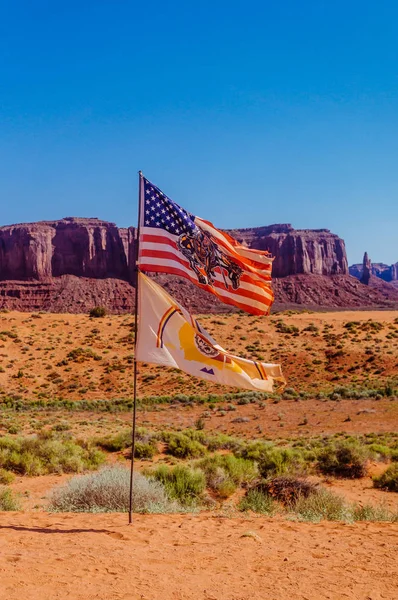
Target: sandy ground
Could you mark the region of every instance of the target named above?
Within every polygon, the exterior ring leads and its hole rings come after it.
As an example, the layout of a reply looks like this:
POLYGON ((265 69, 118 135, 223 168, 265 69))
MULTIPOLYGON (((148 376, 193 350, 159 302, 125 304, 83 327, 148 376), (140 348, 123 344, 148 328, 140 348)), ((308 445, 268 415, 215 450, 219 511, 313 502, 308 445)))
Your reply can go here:
POLYGON ((396 599, 398 595, 398 524, 361 523, 353 525, 326 523, 316 525, 261 518, 233 519, 205 516, 136 516, 133 526, 126 525, 127 515, 63 515, 39 513, 1 513, 0 521, 0 600, 40 600, 44 599, 101 600, 123 599, 128 600, 272 600, 301 599, 305 600, 342 599, 369 600, 396 599))
MULTIPOLYGON (((222 345, 233 353, 249 358, 280 363, 290 387, 315 393, 339 385, 369 385, 378 389, 396 375, 398 367, 398 311, 342 311, 344 312, 285 314, 254 318, 249 315, 208 315, 201 317, 202 324, 222 345), (278 331, 278 321, 298 328, 299 333, 292 335, 278 331), (361 323, 357 330, 349 331, 344 325, 353 321, 361 323), (369 320, 379 323, 380 329, 367 329, 369 320), (317 334, 307 328, 311 325, 317 328, 317 334)), ((74 400, 91 399, 132 398, 133 343, 131 315, 111 316, 101 319, 90 319, 87 315, 51 314, 30 315, 26 313, 11 312, 0 314, 0 395, 16 394, 24 399, 61 397, 74 400), (69 353, 83 349, 83 354, 71 357, 69 353)), ((189 394, 226 393, 234 389, 205 382, 172 369, 141 364, 138 373, 139 396, 182 393, 189 394)))

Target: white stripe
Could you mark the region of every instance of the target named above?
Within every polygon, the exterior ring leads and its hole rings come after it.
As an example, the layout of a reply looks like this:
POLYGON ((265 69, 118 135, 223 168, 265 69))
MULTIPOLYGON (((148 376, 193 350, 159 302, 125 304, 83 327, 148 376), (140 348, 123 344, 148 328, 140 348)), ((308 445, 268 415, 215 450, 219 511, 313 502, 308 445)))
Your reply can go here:
MULTIPOLYGON (((167 244, 160 246, 159 243, 151 242, 142 242, 141 249, 141 256, 140 263, 144 263, 149 264, 149 261, 156 261, 150 264, 163 264, 159 261, 163 261, 165 265, 174 263, 172 259, 159 258, 153 257, 145 257, 145 251, 166 251, 172 254, 182 260, 193 277, 196 277, 196 275, 189 265, 189 261, 176 249, 171 247, 167 244)), ((264 292, 264 288, 244 281, 240 281, 240 288, 256 293, 260 294, 264 292)), ((215 278, 219 283, 225 283, 222 274, 216 271, 215 278)), ((272 295, 268 296, 272 298, 272 295)), ((178 262, 179 267, 181 266, 178 262)), ((236 291, 237 295, 238 291, 236 291)))
MULTIPOLYGON (((142 257, 140 265, 144 271, 147 264, 149 267, 163 266, 169 267, 174 266, 189 275, 195 277, 196 276, 192 269, 188 268, 180 263, 165 259, 153 257, 142 257)), ((268 308, 267 304, 263 303, 256 299, 240 295, 239 291, 219 290, 216 292, 222 296, 225 296, 231 299, 237 299, 242 303, 258 307, 265 306, 268 308)), ((250 292, 254 291, 261 296, 262 292, 266 298, 270 300, 272 299, 272 295, 268 295, 266 290, 250 284, 242 283, 240 286, 250 292)), ((221 283, 225 283, 221 275, 217 273, 216 276, 216 280, 221 283)))
MULTIPOLYGON (((175 235, 163 230, 144 226, 141 229, 141 235, 149 235, 156 236, 170 240, 177 244, 178 238, 179 236, 175 235)), ((247 268, 246 273, 254 279, 258 280, 261 284, 268 283, 270 284, 271 278, 271 272, 267 271, 262 275, 261 269, 254 269, 247 268), (266 275, 267 279, 265 279, 264 275, 266 275)), ((152 242, 142 241, 142 238, 140 241, 140 258, 144 248, 146 247, 151 248, 147 245, 152 242)), ((152 250, 160 250, 159 246, 160 242, 153 242, 152 250)), ((171 253, 173 250, 169 245, 168 249, 171 253)), ((180 258, 184 258, 182 254, 183 253, 179 253, 180 258)), ((231 253, 232 258, 235 256, 231 253)), ((141 264, 141 257, 139 262, 141 264)))

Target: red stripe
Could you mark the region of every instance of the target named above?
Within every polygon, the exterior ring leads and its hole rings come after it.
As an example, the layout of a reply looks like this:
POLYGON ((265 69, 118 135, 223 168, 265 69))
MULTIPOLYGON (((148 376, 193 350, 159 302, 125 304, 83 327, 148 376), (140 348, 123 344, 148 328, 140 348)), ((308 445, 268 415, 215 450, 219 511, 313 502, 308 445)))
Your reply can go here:
MULTIPOLYGON (((271 275, 272 265, 266 265, 240 255, 233 249, 231 249, 228 245, 217 239, 224 248, 228 250, 231 255, 235 258, 241 267, 248 272, 256 275, 262 279, 265 279, 271 281, 271 275)), ((141 235, 141 245, 145 242, 160 244, 165 244, 177 249, 177 245, 174 239, 153 234, 145 234, 147 233, 141 235)))
MULTIPOLYGON (((155 243, 161 246, 165 245, 176 249, 176 244, 171 239, 158 237, 156 241, 153 238, 155 236, 143 236, 144 238, 140 248, 140 260, 143 255, 154 258, 164 258, 170 260, 178 260, 177 256, 162 249, 157 250, 151 249, 146 249, 145 244, 146 241, 150 243, 155 243), (150 240, 146 239, 147 237, 151 238, 150 240)), ((252 274, 251 271, 243 271, 240 279, 244 282, 249 283, 255 286, 262 286, 264 283, 272 280, 271 275, 266 275, 252 274)), ((182 259, 178 261, 185 260, 182 264, 186 264, 189 268, 189 263, 187 259, 182 259)))
MULTIPOLYGON (((235 257, 239 258, 246 267, 251 267, 257 270, 271 270, 272 265, 266 265, 253 259, 243 256, 239 254, 239 249, 247 250, 251 252, 255 253, 256 251, 252 249, 246 248, 241 245, 233 238, 224 232, 215 228, 213 224, 202 219, 201 220, 205 223, 212 229, 225 239, 217 237, 215 238, 217 242, 223 246, 227 250, 235 257)), ((259 254, 269 254, 262 251, 259 251, 259 254)))
POLYGON ((147 265, 143 263, 140 268, 144 271, 153 272, 162 272, 179 276, 188 279, 199 287, 211 293, 223 301, 223 303, 228 304, 255 315, 263 315, 269 313, 269 308, 263 301, 263 304, 268 307, 265 309, 261 309, 253 305, 242 303, 230 298, 219 295, 214 289, 209 286, 199 284, 197 280, 192 277, 188 276, 185 272, 178 268, 161 266, 147 265))
MULTIPOLYGON (((148 258, 163 259, 173 262, 174 261, 184 265, 189 269, 192 270, 187 259, 178 256, 166 250, 159 250, 147 249, 145 247, 141 247, 140 256, 140 265, 144 257, 148 258)), ((256 280, 244 273, 241 275, 241 281, 262 289, 271 291, 271 287, 263 281, 256 280)), ((256 296, 256 292, 252 292, 239 288, 239 291, 232 289, 233 293, 242 293, 244 296, 249 294, 254 297, 256 296)), ((223 288, 222 284, 218 282, 214 282, 217 286, 223 288)))
MULTIPOLYGON (((184 265, 187 268, 191 270, 188 261, 181 259, 170 252, 150 249, 151 250, 146 250, 144 246, 141 250, 140 268, 144 269, 144 258, 159 258, 184 265)), ((273 300, 251 291, 241 288, 235 290, 231 288, 230 292, 235 295, 240 297, 243 296, 257 301, 263 304, 271 304, 273 300)), ((268 286, 262 285, 255 281, 254 285, 263 289, 272 294, 272 290, 268 286)), ((224 291, 225 287, 221 282, 214 281, 214 286, 224 291)), ((159 265, 151 265, 153 273, 159 271, 159 265)), ((210 286, 204 286, 209 291, 213 288, 210 286)), ((243 282, 244 281, 251 278, 242 277, 243 282)), ((192 281, 198 283, 197 279, 192 281)), ((248 282, 253 283, 253 280, 248 282)))

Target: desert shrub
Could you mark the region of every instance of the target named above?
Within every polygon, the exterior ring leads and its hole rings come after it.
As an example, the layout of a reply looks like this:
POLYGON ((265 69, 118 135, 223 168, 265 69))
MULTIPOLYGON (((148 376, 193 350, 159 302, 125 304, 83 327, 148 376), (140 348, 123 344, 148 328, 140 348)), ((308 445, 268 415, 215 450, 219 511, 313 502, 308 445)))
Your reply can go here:
POLYGON ((108 452, 118 452, 132 446, 132 433, 131 428, 120 432, 114 435, 110 434, 94 440, 94 443, 104 450, 108 452))
POLYGON ((317 522, 323 520, 332 520, 330 521, 347 520, 349 517, 349 512, 343 498, 321 487, 316 493, 311 494, 307 497, 299 497, 293 508, 295 513, 299 520, 317 522))
POLYGON ((304 467, 304 462, 301 454, 299 451, 289 448, 270 446, 263 454, 260 459, 258 465, 260 475, 264 478, 274 475, 281 475, 287 473, 292 473, 302 471, 304 467))
MULTIPOLYGON (((206 452, 205 446, 196 440, 192 439, 183 433, 172 433, 168 436, 167 445, 167 453, 178 458, 196 458, 204 455, 206 452)), ((196 433, 203 433, 199 431, 196 433)))
POLYGON ((73 361, 78 363, 82 363, 90 359, 94 359, 96 361, 102 360, 102 357, 89 348, 87 349, 79 347, 67 353, 67 358, 73 361))
POLYGON ((100 306, 96 306, 98 307, 94 307, 89 313, 89 316, 93 318, 102 318, 106 316, 107 312, 105 308, 100 306))
POLYGON ((239 504, 239 510, 244 511, 250 510, 257 513, 269 515, 273 515, 277 510, 277 504, 271 496, 256 489, 250 489, 244 497, 239 504))
POLYGON ((346 441, 326 446, 319 454, 317 467, 322 474, 350 478, 359 478, 364 477, 367 473, 367 463, 369 455, 367 448, 354 441, 346 441))
MULTIPOLYGON (((142 459, 152 459, 158 451, 157 444, 153 440, 148 442, 138 441, 138 439, 135 443, 135 449, 134 454, 135 458, 142 459)), ((131 451, 130 454, 131 456, 131 451)))
POLYGON ((17 499, 10 488, 0 486, 0 511, 15 511, 20 510, 20 505, 17 499))
POLYGON ((62 421, 53 426, 53 430, 56 431, 60 432, 61 431, 67 431, 71 429, 71 425, 67 422, 66 421, 62 421))
MULTIPOLYGON (((103 437, 94 439, 94 443, 101 448, 109 452, 118 452, 132 447, 132 432, 130 428, 113 435, 107 435, 103 437)), ((142 459, 152 458, 158 452, 158 447, 153 435, 143 428, 137 428, 136 432, 135 451, 135 457, 142 459)))
POLYGON ((386 471, 379 476, 373 477, 373 483, 374 487, 394 492, 398 492, 398 463, 393 463, 388 467, 386 471))
POLYGON ((373 443, 368 445, 368 450, 378 458, 382 458, 385 459, 391 456, 391 451, 389 447, 378 443, 373 443))
MULTIPOLYGON (((50 501, 49 510, 56 512, 126 512, 129 508, 129 498, 130 474, 129 470, 122 467, 105 467, 97 473, 74 477, 65 485, 57 488, 53 491, 50 501)), ((175 502, 171 502, 168 498, 165 490, 161 483, 147 478, 137 472, 134 476, 133 491, 133 511, 141 513, 157 513, 178 512, 182 508, 175 502)))
POLYGON ((260 483, 256 489, 259 489, 275 499, 286 505, 293 505, 301 498, 307 498, 312 494, 317 492, 317 485, 303 478, 299 478, 290 476, 279 476, 260 483))
POLYGON ((49 436, 40 434, 35 436, 15 438, 4 437, 0 439, 0 467, 20 474, 33 475, 38 475, 50 473, 66 473, 81 472, 88 469, 95 469, 105 461, 105 455, 95 447, 88 445, 78 444, 68 439, 48 437, 49 436))
POLYGON ((223 449, 236 450, 242 446, 242 442, 236 438, 225 434, 220 433, 220 434, 208 436, 207 441, 207 447, 209 451, 213 451, 223 449))
POLYGON ((234 451, 234 455, 239 458, 244 458, 250 460, 256 461, 260 461, 267 453, 270 449, 275 447, 271 443, 258 440, 254 441, 249 441, 248 443, 239 445, 234 451))
POLYGON ((218 454, 213 456, 204 458, 196 462, 195 465, 196 466, 204 471, 210 488, 209 482, 217 469, 221 468, 232 481, 237 485, 245 485, 251 483, 258 475, 258 470, 256 464, 252 461, 230 455, 220 455, 218 454))
POLYGON ((385 506, 359 505, 353 505, 351 509, 351 513, 353 521, 379 521, 398 522, 398 512, 394 512, 389 509, 385 506))
POLYGON ((0 484, 3 485, 7 485, 13 482, 15 478, 15 477, 14 473, 3 468, 0 468, 0 484))
POLYGON ((170 499, 178 500, 184 506, 190 506, 198 503, 205 489, 206 481, 204 473, 198 469, 192 469, 185 465, 178 465, 171 468, 165 465, 160 465, 155 469, 147 472, 147 475, 159 482, 163 485, 170 499))

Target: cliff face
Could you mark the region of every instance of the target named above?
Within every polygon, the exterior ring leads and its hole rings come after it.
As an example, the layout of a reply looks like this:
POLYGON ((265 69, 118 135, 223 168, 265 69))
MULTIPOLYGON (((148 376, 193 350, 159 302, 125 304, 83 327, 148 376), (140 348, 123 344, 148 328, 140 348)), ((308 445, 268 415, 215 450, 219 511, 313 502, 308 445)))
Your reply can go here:
MULTIPOLYGON (((35 280, 44 281, 50 278, 68 275, 98 279, 113 278, 131 281, 134 261, 134 228, 120 229, 113 224, 95 219, 66 218, 58 221, 16 225, 0 228, 0 280, 35 280)), ((327 230, 295 230, 289 225, 275 225, 267 227, 234 230, 229 233, 249 247, 270 251, 275 258, 273 268, 273 277, 281 277, 297 274, 314 274, 325 275, 346 274, 348 270, 344 241, 327 230)))
POLYGON ((72 275, 91 278, 114 278, 130 280, 129 260, 132 250, 133 231, 129 229, 120 230, 113 224, 94 219, 83 219, 68 218, 58 221, 16 225, 0 228, 0 280, 33 280, 45 281, 50 278, 65 275, 72 275))
MULTIPOLYGON (((134 283, 134 228, 120 229, 113 224, 96 219, 65 218, 59 221, 45 222, 0 227, 0 308, 29 311, 43 310, 55 312, 86 312, 95 306, 105 306, 109 312, 132 312, 135 298, 130 285, 134 283)), ((274 287, 276 298, 275 307, 298 304, 310 307, 352 307, 377 305, 386 307, 398 302, 398 292, 394 287, 375 278, 380 288, 370 293, 369 288, 348 275, 347 259, 343 240, 326 230, 295 230, 289 225, 275 225, 267 227, 234 230, 229 233, 248 247, 270 251, 275 257, 273 269, 274 287)), ((160 275, 156 278, 179 300, 196 313, 230 311, 230 307, 220 303, 213 297, 184 280, 171 276, 160 275)))
POLYGON ((304 274, 329 275, 348 274, 348 265, 344 241, 336 235, 326 229, 318 230, 295 230, 288 224, 283 225, 275 225, 250 229, 241 229, 229 231, 232 236, 249 247, 269 251, 275 258, 273 265, 273 277, 285 277, 289 275, 304 274))

